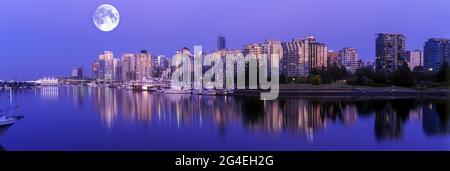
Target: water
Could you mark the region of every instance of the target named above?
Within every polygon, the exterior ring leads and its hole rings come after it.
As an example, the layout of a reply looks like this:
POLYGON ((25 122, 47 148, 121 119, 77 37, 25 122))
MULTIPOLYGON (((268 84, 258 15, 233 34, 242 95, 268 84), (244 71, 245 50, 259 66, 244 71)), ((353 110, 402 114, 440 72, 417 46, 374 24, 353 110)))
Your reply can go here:
MULTIPOLYGON (((7 129, 0 130, 0 145, 7 150, 152 150, 176 151, 205 150, 223 151, 236 150, 279 150, 286 151, 321 150, 450 150, 450 115, 448 98, 439 100, 423 99, 393 99, 375 100, 280 98, 279 100, 263 102, 249 97, 239 97, 175 95, 165 95, 105 88, 73 87, 48 87, 37 90, 23 90, 14 92, 14 105, 20 105, 18 112, 26 117, 7 129)), ((2 110, 9 106, 8 91, 0 91, 0 102, 2 110)))

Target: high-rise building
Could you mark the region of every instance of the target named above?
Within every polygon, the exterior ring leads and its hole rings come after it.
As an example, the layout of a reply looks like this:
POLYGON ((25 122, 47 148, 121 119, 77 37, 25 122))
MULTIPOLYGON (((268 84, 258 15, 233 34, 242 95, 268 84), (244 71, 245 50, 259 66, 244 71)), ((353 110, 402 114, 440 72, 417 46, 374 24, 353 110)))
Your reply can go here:
POLYGON ((128 81, 135 80, 136 78, 135 72, 136 74, 135 67, 135 58, 134 54, 130 53, 125 53, 127 54, 122 54, 121 59, 121 80, 124 81, 128 81))
POLYGON ((155 57, 154 57, 152 62, 153 68, 153 76, 157 78, 161 78, 164 71, 168 69, 170 65, 170 62, 168 58, 164 55, 159 55, 155 57))
MULTIPOLYGON (((252 58, 256 59, 257 63, 257 65, 260 65, 259 60, 262 60, 264 53, 264 46, 262 44, 258 44, 254 43, 256 44, 249 44, 244 46, 243 55, 247 57, 247 56, 252 58)), ((265 74, 269 75, 268 74, 267 69, 265 74)), ((248 67, 247 64, 246 67, 248 67)))
POLYGON ((441 66, 443 65, 444 61, 450 62, 449 60, 450 56, 450 39, 444 38, 433 38, 428 40, 425 44, 424 49, 424 61, 425 69, 432 71, 436 71, 440 70, 441 66))
POLYGON ((217 49, 220 50, 226 49, 226 40, 224 36, 220 35, 217 37, 217 49))
POLYGON ((142 50, 141 52, 136 55, 136 79, 139 80, 147 79, 152 77, 152 61, 151 54, 146 50, 142 50))
POLYGON ((310 67, 311 69, 315 69, 327 67, 327 62, 328 64, 327 58, 327 54, 328 50, 326 46, 322 43, 316 42, 316 39, 312 36, 311 36, 307 38, 309 43, 309 47, 310 55, 309 60, 310 58, 310 67))
POLYGON ((283 65, 284 65, 281 69, 281 71, 284 75, 289 77, 306 76, 309 74, 309 53, 308 40, 302 39, 293 39, 292 41, 288 42, 284 42, 282 43, 283 51, 283 65))
POLYGON ((376 40, 376 70, 380 72, 393 72, 397 70, 405 61, 404 57, 406 45, 405 44, 406 40, 405 36, 401 34, 383 33, 378 33, 376 40))
POLYGON ((357 63, 358 63, 358 68, 365 68, 366 67, 366 63, 361 59, 359 59, 357 63))
POLYGON ((309 75, 311 69, 319 68, 328 66, 328 48, 322 43, 317 42, 314 36, 310 36, 305 39, 295 39, 290 42, 286 42, 282 43, 283 51, 283 65, 285 65, 281 68, 283 74, 290 77, 305 76, 309 75))
POLYGON ((84 78, 85 76, 85 71, 84 67, 80 66, 78 67, 74 67, 72 70, 72 74, 71 76, 75 78, 84 78))
POLYGON ((339 51, 328 50, 327 56, 328 62, 327 61, 328 65, 328 66, 335 65, 339 65, 339 51))
POLYGON ((170 66, 170 62, 169 58, 164 55, 159 55, 155 57, 154 56, 152 64, 154 67, 157 66, 163 68, 168 68, 170 66))
POLYGON ((284 60, 283 59, 283 49, 281 43, 281 41, 275 40, 267 40, 262 44, 263 48, 263 53, 267 55, 268 75, 270 75, 272 70, 272 66, 274 61, 274 58, 277 58, 278 62, 278 65, 276 69, 280 70, 282 68, 284 60))
POLYGON ((406 60, 411 70, 412 70, 416 67, 421 66, 423 66, 423 52, 419 50, 415 50, 413 51, 407 51, 405 55, 406 60))
POLYGON ((120 59, 114 58, 113 61, 113 80, 117 81, 121 81, 122 79, 122 74, 120 73, 122 73, 121 69, 122 71, 120 59))
MULTIPOLYGON (((190 49, 185 47, 184 47, 180 50, 176 51, 176 52, 173 58, 171 59, 173 63, 178 65, 179 66, 174 66, 170 65, 171 71, 172 72, 173 72, 177 69, 180 68, 183 63, 184 60, 188 60, 185 58, 190 58, 188 59, 192 62, 190 63, 193 64, 194 62, 194 57, 190 51, 190 49)), ((192 69, 193 69, 193 65, 192 64, 192 69)))
POLYGON ((95 80, 100 79, 100 65, 99 61, 95 61, 92 65, 92 78, 95 80))
POLYGON ((264 47, 259 44, 253 43, 255 44, 248 44, 244 46, 243 54, 246 56, 248 55, 257 59, 259 59, 264 53, 264 47))
POLYGON ((347 70, 348 71, 354 73, 358 67, 358 56, 357 51, 355 48, 351 48, 347 47, 342 49, 339 53, 339 65, 344 66, 347 70))
POLYGON ((113 53, 110 51, 105 51, 104 54, 100 54, 99 57, 99 76, 98 74, 100 80, 109 81, 114 80, 114 60, 113 53))

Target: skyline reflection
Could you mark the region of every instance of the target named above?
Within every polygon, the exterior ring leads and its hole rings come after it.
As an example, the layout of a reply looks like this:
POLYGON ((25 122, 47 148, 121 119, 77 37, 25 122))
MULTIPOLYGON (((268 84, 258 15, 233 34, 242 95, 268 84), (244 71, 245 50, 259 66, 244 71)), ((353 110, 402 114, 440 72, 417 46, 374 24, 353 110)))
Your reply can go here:
POLYGON ((280 98, 274 101, 261 101, 256 98, 246 97, 215 96, 177 95, 168 95, 144 92, 138 92, 106 88, 94 88, 88 91, 82 90, 78 87, 72 87, 72 94, 77 94, 71 99, 80 105, 84 105, 83 99, 92 98, 93 108, 99 114, 102 123, 107 129, 111 129, 120 122, 163 128, 174 127, 178 129, 189 128, 202 128, 207 124, 213 124, 217 129, 219 135, 226 137, 228 128, 233 124, 239 124, 252 131, 261 131, 272 134, 285 134, 304 137, 309 142, 313 142, 316 134, 321 131, 326 130, 329 124, 337 124, 352 128, 361 118, 372 118, 374 124, 373 128, 375 138, 380 141, 401 139, 404 135, 404 124, 410 121, 421 121, 424 133, 428 136, 448 135, 450 128, 448 105, 448 101, 444 100, 389 99, 370 100, 312 99, 290 98, 280 98))

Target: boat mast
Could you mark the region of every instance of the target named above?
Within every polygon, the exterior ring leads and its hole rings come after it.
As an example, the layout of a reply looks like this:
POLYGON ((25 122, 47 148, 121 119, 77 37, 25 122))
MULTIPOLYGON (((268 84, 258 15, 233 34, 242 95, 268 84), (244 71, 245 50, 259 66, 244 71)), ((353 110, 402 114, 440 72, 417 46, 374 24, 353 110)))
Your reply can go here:
POLYGON ((10 103, 10 107, 12 107, 13 103, 13 101, 12 97, 13 99, 12 94, 12 89, 10 89, 9 99, 10 103))
POLYGON ((12 92, 12 88, 10 89, 9 98, 10 106, 11 110, 8 115, 8 116, 12 116, 10 115, 12 114, 14 110, 13 105, 13 99, 12 92))

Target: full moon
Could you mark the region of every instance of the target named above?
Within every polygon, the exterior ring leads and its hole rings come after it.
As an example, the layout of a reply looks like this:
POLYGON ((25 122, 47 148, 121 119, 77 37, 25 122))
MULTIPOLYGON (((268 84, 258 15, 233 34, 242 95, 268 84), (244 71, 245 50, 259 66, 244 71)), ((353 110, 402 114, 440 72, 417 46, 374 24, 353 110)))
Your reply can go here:
POLYGON ((101 4, 96 10, 93 16, 93 21, 96 27, 100 30, 106 32, 114 30, 118 25, 120 19, 118 10, 113 6, 108 4, 101 4))

